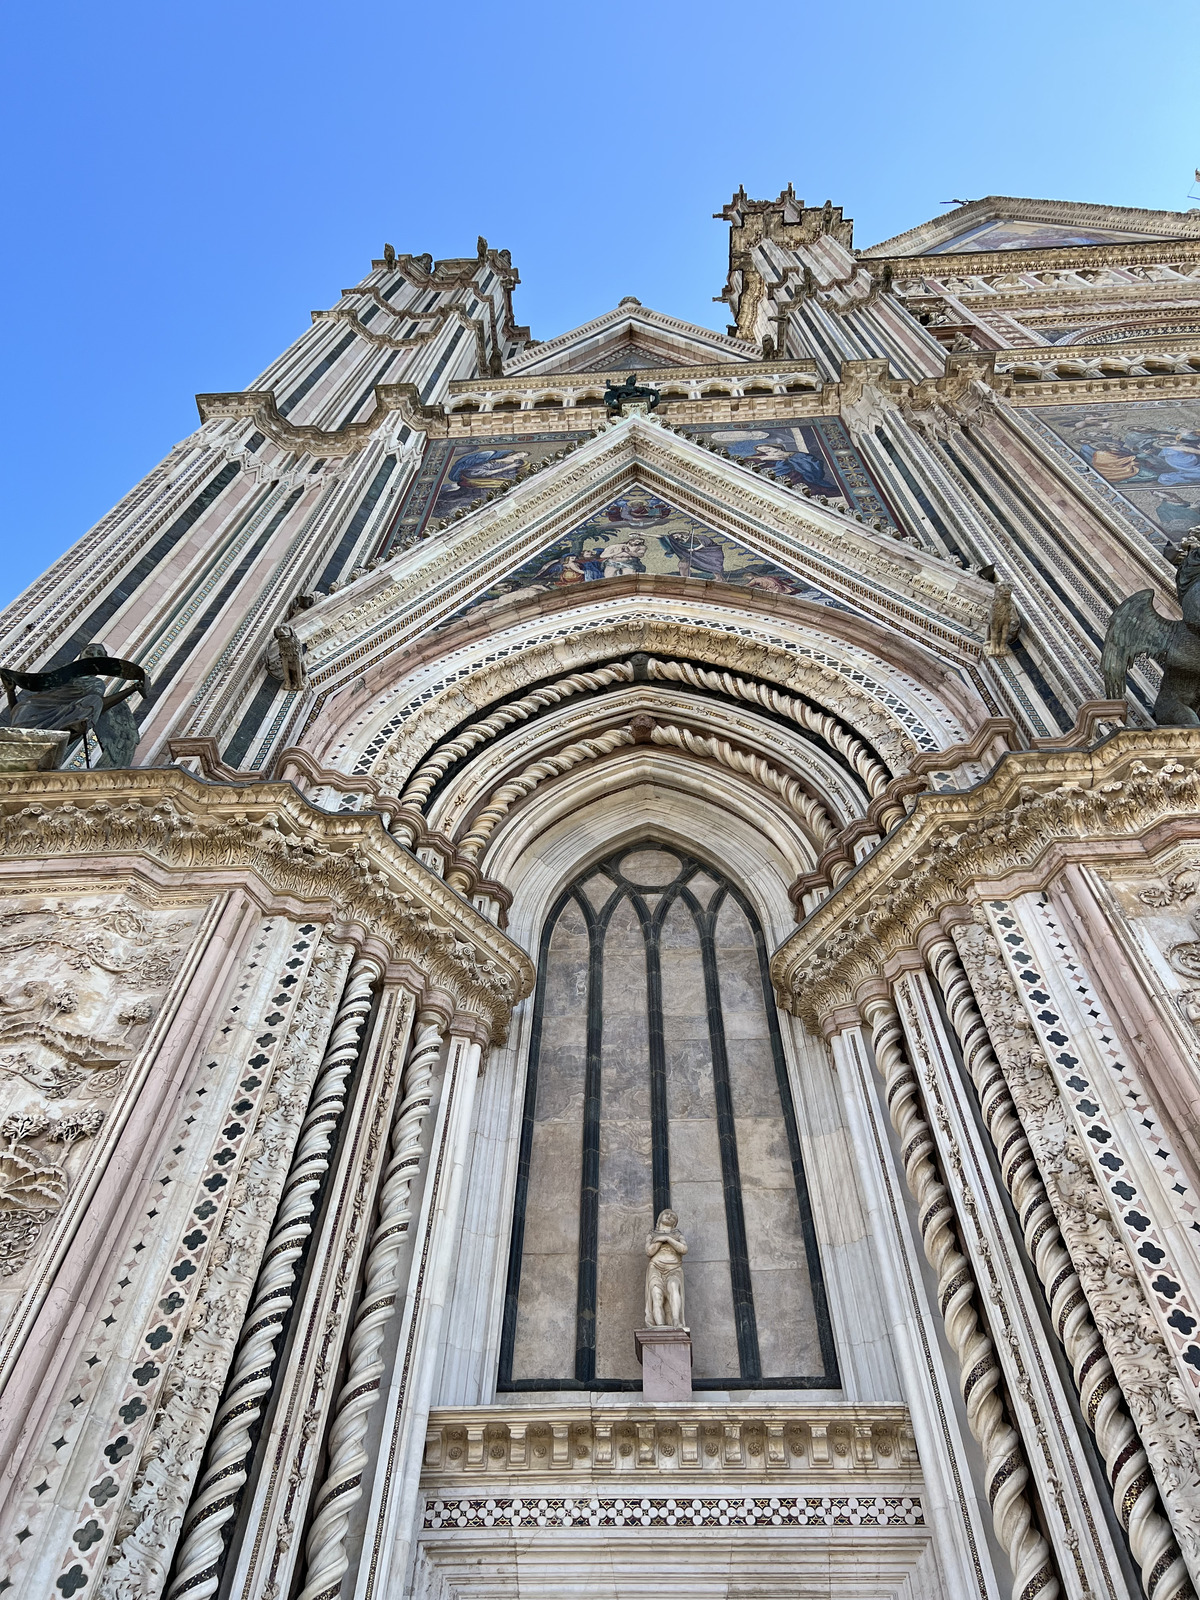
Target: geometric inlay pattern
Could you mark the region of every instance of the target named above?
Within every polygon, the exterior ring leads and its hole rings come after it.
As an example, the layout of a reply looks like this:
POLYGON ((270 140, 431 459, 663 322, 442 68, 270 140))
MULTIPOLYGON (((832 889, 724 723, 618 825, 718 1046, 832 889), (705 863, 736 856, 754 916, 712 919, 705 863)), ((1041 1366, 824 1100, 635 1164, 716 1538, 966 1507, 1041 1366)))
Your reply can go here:
MULTIPOLYGON (((1095 1093, 1067 1020, 1058 1011, 1032 957, 1011 906, 1001 901, 990 901, 1003 950, 1023 994, 1048 1060, 1057 1068, 1064 1100, 1074 1108, 1078 1132, 1090 1151, 1098 1175, 1112 1197, 1130 1251, 1159 1313, 1165 1336, 1194 1392, 1200 1390, 1200 1345, 1194 1337, 1200 1321, 1182 1288, 1180 1276, 1173 1268, 1166 1242, 1148 1214, 1129 1163, 1119 1153, 1120 1141, 1103 1104, 1103 1095, 1095 1093)), ((1096 1041, 1125 1097, 1142 1115, 1152 1151, 1173 1181, 1176 1198, 1188 1196, 1179 1163, 1152 1121, 1150 1104, 1132 1069, 1120 1058, 1115 1034, 1043 896, 1039 908, 1064 969, 1077 992, 1084 1011, 1092 1018, 1096 1041)), ((1200 1232, 1194 1216, 1185 1219, 1200 1232)))
POLYGON ((648 1529, 710 1527, 872 1527, 925 1526, 920 1499, 901 1495, 851 1495, 691 1497, 685 1494, 674 1496, 494 1496, 428 1500, 422 1527, 428 1531, 464 1528, 609 1528, 648 1529))

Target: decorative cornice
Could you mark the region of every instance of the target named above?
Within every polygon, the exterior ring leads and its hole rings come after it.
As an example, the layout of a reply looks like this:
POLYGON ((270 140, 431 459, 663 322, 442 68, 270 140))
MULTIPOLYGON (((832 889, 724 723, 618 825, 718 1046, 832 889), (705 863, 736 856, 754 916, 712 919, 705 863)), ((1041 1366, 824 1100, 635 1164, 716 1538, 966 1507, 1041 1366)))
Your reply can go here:
POLYGON ((351 920, 386 943, 394 960, 410 960, 432 984, 448 991, 460 1008, 482 1014, 496 1039, 503 1037, 512 1005, 531 990, 534 969, 525 954, 386 833, 379 813, 327 813, 308 803, 291 784, 278 783, 209 784, 175 767, 113 771, 0 774, 0 859, 10 863, 68 856, 146 858, 164 868, 220 884, 231 874, 251 875, 270 892, 310 904, 321 901, 342 920, 351 920))
MULTIPOLYGON (((727 379, 740 386, 764 377, 817 375, 819 368, 815 359, 805 357, 765 361, 714 362, 701 365, 682 365, 637 369, 638 382, 671 383, 694 383, 727 379)), ((552 390, 587 389, 603 390, 607 378, 627 376, 628 368, 617 367, 611 372, 570 372, 479 377, 453 380, 448 387, 450 397, 486 390, 539 393, 552 390)))
POLYGON ((510 251, 491 249, 481 236, 476 256, 472 258, 446 258, 434 261, 431 255, 414 256, 409 253, 398 254, 391 262, 385 258, 371 260, 372 271, 395 272, 415 287, 441 289, 470 284, 482 266, 489 266, 508 287, 514 287, 520 282, 519 273, 512 268, 510 251))
MULTIPOLYGON (((429 314, 434 320, 434 326, 423 332, 418 331, 410 337, 398 337, 374 330, 361 319, 353 307, 340 306, 327 310, 317 310, 310 313, 314 322, 325 320, 345 322, 360 337, 374 346, 395 351, 413 349, 430 342, 437 335, 446 320, 456 321, 475 337, 476 357, 481 370, 486 370, 488 362, 488 348, 486 327, 482 321, 470 318, 460 307, 444 307, 441 311, 429 314)), ((391 316, 403 318, 404 314, 389 306, 377 294, 373 297, 385 306, 391 316)), ((410 320, 423 320, 414 316, 410 320)))
POLYGON ((252 421, 257 429, 282 449, 326 457, 347 455, 362 447, 390 413, 397 412, 413 431, 443 437, 446 431, 443 407, 423 405, 414 383, 376 385, 374 410, 365 418, 335 430, 293 424, 280 414, 273 390, 251 390, 196 395, 197 406, 202 422, 227 418, 252 421))
MULTIPOLYGON (((973 200, 859 252, 862 258, 912 260, 912 250, 953 241, 972 227, 994 220, 1034 221, 1056 225, 1105 229, 1121 232, 1142 232, 1155 236, 1148 242, 1157 245, 1200 237, 1200 217, 1170 211, 1022 197, 992 195, 973 200)), ((1006 257, 1029 256, 1045 258, 1051 251, 1006 251, 990 253, 1006 257)), ((1086 248, 1089 253, 1104 245, 1086 248)), ((941 253, 931 259, 946 259, 941 253)))
POLYGON ((1200 731, 1184 728, 1120 730, 1090 750, 1041 750, 1007 754, 983 783, 964 793, 925 793, 910 814, 774 954, 770 970, 780 1004, 816 1028, 827 1013, 852 1003, 856 987, 880 973, 890 957, 915 946, 922 929, 937 921, 944 908, 969 904, 980 892, 978 885, 1015 874, 1034 875, 1077 849, 1094 862, 1105 847, 1125 849, 1160 824, 1171 822, 1200 833, 1200 731))
MULTIPOLYGON (((1045 356, 1054 365, 1082 360, 1077 348, 1038 346, 1009 351, 950 352, 943 375, 914 381, 892 377, 884 359, 843 361, 838 383, 821 383, 808 361, 756 363, 752 367, 662 368, 641 375, 659 385, 726 380, 730 393, 666 398, 662 407, 675 427, 714 422, 763 423, 799 415, 835 415, 860 396, 863 382, 870 382, 884 398, 917 406, 957 401, 975 384, 1017 404, 1044 403, 1160 391, 1166 396, 1200 393, 1200 372, 1172 371, 1146 375, 1097 372, 1096 376, 1048 378, 1039 366, 1037 379, 1021 378, 1010 368, 1045 356), (735 390, 758 375, 791 375, 806 385, 806 393, 738 394, 735 390)), ((514 412, 448 410, 441 404, 424 404, 414 383, 377 384, 371 414, 335 430, 294 424, 280 414, 273 390, 254 390, 196 395, 201 422, 228 419, 247 420, 281 449, 326 458, 353 455, 395 412, 412 431, 433 437, 483 437, 528 431, 602 431, 607 423, 602 406, 561 404, 577 390, 598 390, 608 374, 545 374, 523 380, 482 378, 457 381, 451 391, 453 397, 519 392, 531 403, 514 412), (538 407, 542 397, 558 397, 558 406, 538 407)), ((1114 366, 1121 360, 1116 348, 1102 347, 1096 357, 1114 366)), ((385 338, 359 326, 356 330, 378 342, 385 338)), ((481 338, 483 326, 461 318, 481 338)), ((1191 362, 1191 351, 1174 360, 1191 362)), ((350 321, 354 313, 335 313, 350 321)))
POLYGON ((1026 250, 1017 249, 971 252, 946 252, 923 256, 889 255, 868 257, 872 266, 886 260, 897 274, 942 278, 1000 273, 1089 270, 1106 266, 1125 267, 1200 261, 1200 237, 1140 241, 1118 241, 1084 246, 1068 245, 1026 250))

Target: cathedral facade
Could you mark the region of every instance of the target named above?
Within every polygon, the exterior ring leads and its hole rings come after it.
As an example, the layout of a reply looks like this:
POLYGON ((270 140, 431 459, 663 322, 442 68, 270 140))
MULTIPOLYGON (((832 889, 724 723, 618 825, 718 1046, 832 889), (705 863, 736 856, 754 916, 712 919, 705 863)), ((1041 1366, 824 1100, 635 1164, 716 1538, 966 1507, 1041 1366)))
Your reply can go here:
POLYGON ((542 342, 514 322, 508 251, 437 261, 391 248, 246 391, 199 395, 200 426, 0 617, 0 1593, 22 1600, 498 1600, 509 1596, 742 1600, 1194 1600, 1200 1581, 1200 665, 1200 509, 1200 215, 988 197, 864 249, 838 206, 806 204, 789 188, 771 202, 732 197, 723 334, 626 300, 585 325, 542 342))

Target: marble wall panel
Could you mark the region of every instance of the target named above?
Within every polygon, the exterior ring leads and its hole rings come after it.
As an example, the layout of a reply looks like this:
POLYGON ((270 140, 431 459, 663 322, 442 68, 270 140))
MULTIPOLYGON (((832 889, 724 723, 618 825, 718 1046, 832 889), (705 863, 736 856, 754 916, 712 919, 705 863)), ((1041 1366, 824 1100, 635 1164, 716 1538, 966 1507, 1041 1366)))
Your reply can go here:
POLYGON ((691 897, 666 900, 648 886, 678 874, 682 864, 674 854, 643 846, 616 863, 600 892, 588 897, 594 910, 612 904, 600 950, 589 951, 583 908, 571 900, 559 917, 546 958, 513 1375, 546 1383, 574 1376, 581 1233, 580 1189, 589 1138, 598 1154, 595 1260, 596 1381, 605 1384, 640 1378, 632 1332, 644 1324, 645 1240, 654 1218, 655 1126, 653 1122, 648 937, 656 953, 661 985, 661 1029, 666 1149, 670 1198, 689 1246, 685 1270, 687 1320, 693 1334, 694 1377, 720 1383, 742 1379, 734 1313, 732 1255, 741 1235, 730 1219, 726 1185, 737 1176, 765 1379, 812 1375, 823 1369, 789 1131, 758 947, 750 917, 712 875, 698 874, 700 912, 693 914, 691 897), (718 1093, 714 1048, 723 1034, 737 1155, 722 1162, 720 1127, 726 1101, 718 1093), (589 1125, 586 1102, 589 995, 599 1027, 599 1125, 589 1125), (715 908, 716 985, 704 961, 708 908, 715 908), (621 872, 648 887, 620 898, 621 872), (723 1022, 717 1027, 709 1008, 719 1000, 723 1022))
POLYGON ((764 1375, 787 1376, 818 1372, 822 1366, 799 1206, 776 1070, 759 962, 750 926, 739 905, 727 898, 719 912, 716 925, 717 961, 725 1027, 750 1271, 764 1375))
POLYGON ((685 1312, 693 1337, 693 1374, 705 1378, 735 1378, 739 1373, 729 1262, 729 1245, 722 1180, 711 1047, 699 933, 689 908, 677 899, 664 920, 660 945, 663 997, 666 1083, 672 1203, 689 1246, 685 1270, 685 1312))
POLYGON ((601 1111, 597 1299, 597 1375, 606 1379, 640 1377, 633 1334, 644 1322, 645 1241, 653 1210, 647 987, 644 937, 635 908, 627 898, 615 910, 608 925, 603 958, 604 1014, 601 1042, 601 1111))
POLYGON ((529 1183, 526 1200, 521 1282, 513 1360, 513 1378, 568 1377, 574 1376, 576 1296, 578 1268, 581 1140, 586 1062, 586 1006, 589 942, 582 911, 571 902, 561 914, 547 951, 529 1183))

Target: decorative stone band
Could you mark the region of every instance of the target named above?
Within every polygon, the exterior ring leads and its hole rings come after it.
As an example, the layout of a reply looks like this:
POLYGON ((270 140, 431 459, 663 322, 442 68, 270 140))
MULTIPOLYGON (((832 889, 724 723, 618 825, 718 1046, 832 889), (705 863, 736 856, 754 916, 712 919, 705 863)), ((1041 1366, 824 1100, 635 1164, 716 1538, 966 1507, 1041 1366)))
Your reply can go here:
POLYGON ((679 1494, 671 1497, 655 1496, 526 1497, 498 1496, 427 1500, 422 1525, 425 1532, 501 1528, 620 1528, 628 1530, 707 1527, 776 1528, 870 1528, 925 1527, 921 1499, 905 1495, 721 1496, 679 1494))
MULTIPOLYGON (((1013 1203, 1028 1253, 1047 1296, 1053 1325, 1069 1359, 1083 1409, 1103 1458, 1115 1509, 1140 1568, 1144 1592, 1156 1600, 1185 1600, 1194 1593, 1170 1525, 1160 1511, 1155 1481, 1060 1230, 1032 1150, 954 945, 945 937, 931 944, 925 952, 940 986, 965 1065, 978 1094, 984 1120, 997 1152, 1002 1176, 1013 1203)), ((980 971, 980 941, 988 938, 984 928, 958 926, 954 934, 976 973, 980 971)))
MULTIPOLYGON (((1135 1555, 1143 1542, 1149 1555, 1155 1528, 1135 1532, 1132 1518, 1146 1518, 1153 1508, 1147 1493, 1151 1470, 1193 1580, 1200 1567, 1200 1515, 1194 1486, 1200 1479, 1200 1444, 1194 1408, 1141 1286, 1140 1275, 1123 1240, 1050 1063, 1022 1005, 1015 982, 990 926, 983 922, 957 931, 956 941, 1066 1247, 1149 1462, 1148 1471, 1129 1480, 1128 1473, 1140 1452, 1137 1438, 1128 1440, 1109 1466, 1112 1484, 1127 1483, 1118 1514, 1126 1521, 1135 1555)), ((1147 1589, 1153 1577, 1164 1595, 1175 1592, 1163 1583, 1177 1581, 1171 1548, 1164 1543, 1145 1578, 1147 1589)), ((1088 1415, 1099 1440, 1105 1391, 1098 1382, 1089 1392, 1088 1415)), ((1063 1318, 1062 1290, 1057 1288, 1049 1296, 1063 1318)), ((1165 1288, 1179 1283, 1163 1274, 1165 1288)))
POLYGON ((331 1144, 344 1108, 346 1088, 380 971, 377 963, 360 957, 351 969, 289 1171, 224 1396, 215 1419, 202 1472, 183 1523, 183 1533, 168 1594, 171 1600, 203 1600, 217 1589, 226 1542, 226 1526, 237 1512, 240 1492, 247 1479, 253 1436, 271 1388, 277 1341, 293 1304, 297 1269, 311 1232, 316 1195, 329 1166, 331 1144))
POLYGON ((972 903, 980 883, 1009 874, 1026 874, 1032 880, 1076 854, 1094 864, 1109 847, 1118 849, 1166 822, 1193 830, 1200 807, 1200 729, 1121 729, 1090 750, 1013 752, 1004 757, 985 781, 969 791, 927 793, 918 797, 913 811, 776 952, 770 967, 779 1003, 819 1031, 822 1020, 840 1007, 853 1006, 855 986, 882 968, 891 955, 916 948, 920 929, 936 921, 942 908, 972 903))
POLYGON ((683 1408, 641 1406, 592 1412, 573 1408, 502 1413, 497 1407, 435 1411, 430 1416, 422 1477, 426 1484, 473 1475, 499 1480, 514 1475, 583 1478, 621 1473, 815 1476, 825 1480, 847 1474, 901 1477, 909 1487, 919 1484, 916 1448, 906 1407, 776 1407, 757 1413, 726 1407, 700 1407, 693 1403, 683 1408))
POLYGON ((301 1600, 332 1600, 349 1565, 346 1541, 352 1508, 362 1496, 363 1475, 370 1461, 365 1448, 368 1417, 377 1400, 384 1370, 383 1347, 385 1330, 394 1313, 401 1286, 400 1268, 403 1246, 412 1218, 411 1197, 421 1158, 421 1137, 431 1104, 433 1074, 440 1052, 445 1021, 438 1011, 420 1012, 393 1128, 390 1160, 382 1180, 377 1220, 366 1260, 363 1289, 350 1339, 346 1375, 336 1404, 328 1442, 328 1467, 315 1499, 315 1512, 306 1543, 307 1568, 301 1600))
POLYGON ((1022 1443, 1005 1407, 997 1352, 976 1310, 978 1286, 955 1232, 953 1205, 937 1165, 934 1139, 923 1109, 917 1077, 903 1050, 901 1022, 891 1001, 877 994, 866 1002, 877 1065, 884 1078, 886 1103, 900 1144, 906 1179, 917 1205, 923 1248, 937 1275, 938 1302, 948 1339, 959 1364, 959 1380, 969 1426, 983 1453, 984 1485, 997 1538, 1008 1556, 1013 1573, 1013 1600, 1052 1599, 1061 1592, 1048 1544, 1042 1535, 1027 1493, 1031 1479, 1022 1443))
POLYGON ((175 767, 117 771, 0 774, 0 857, 33 858, 81 856, 145 857, 166 868, 187 870, 190 881, 226 882, 230 873, 253 877, 271 892, 292 896, 312 908, 317 901, 385 941, 393 960, 410 960, 432 985, 449 992, 461 1009, 485 1016, 494 1039, 503 1037, 513 1003, 532 988, 533 964, 492 924, 387 835, 378 814, 329 814, 308 803, 288 783, 213 785, 175 767))
POLYGON ((590 693, 618 682, 630 682, 633 678, 632 664, 624 662, 600 669, 570 674, 557 682, 540 688, 500 707, 488 716, 471 724, 424 761, 410 779, 401 796, 401 805, 421 809, 435 786, 448 769, 479 745, 495 737, 508 727, 525 720, 577 693, 590 693))

